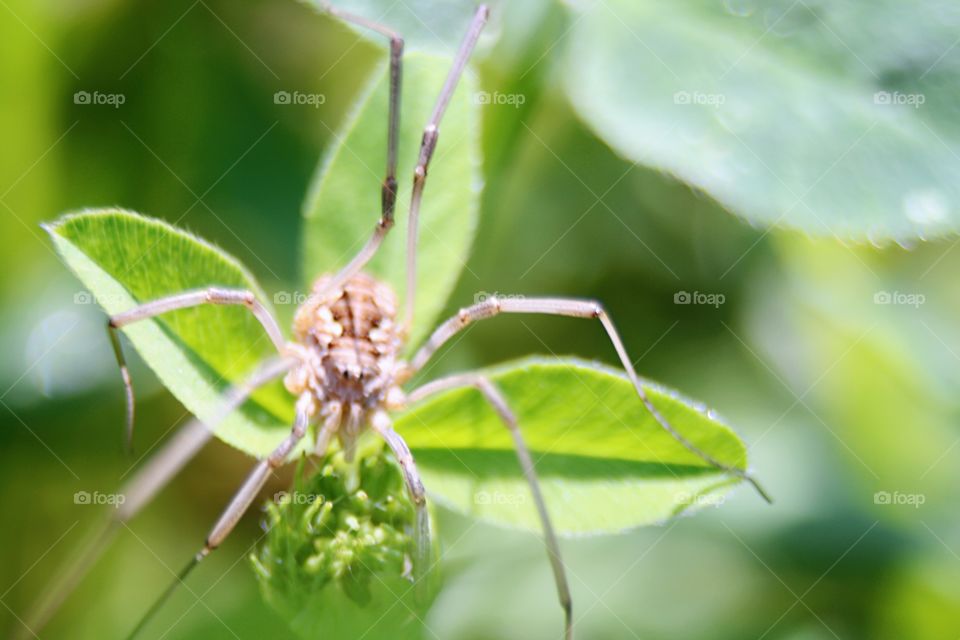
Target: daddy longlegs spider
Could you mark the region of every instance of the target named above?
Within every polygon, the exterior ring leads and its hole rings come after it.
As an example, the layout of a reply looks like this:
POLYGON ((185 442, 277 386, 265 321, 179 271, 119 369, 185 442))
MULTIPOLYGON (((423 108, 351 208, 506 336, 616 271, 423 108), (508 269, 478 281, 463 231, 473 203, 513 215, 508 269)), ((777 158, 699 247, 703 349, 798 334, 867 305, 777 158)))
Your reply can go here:
POLYGON ((431 534, 424 487, 409 447, 393 428, 390 413, 454 388, 473 387, 485 398, 510 433, 542 525, 544 540, 564 617, 565 638, 573 638, 572 601, 560 550, 532 460, 514 413, 495 384, 481 373, 465 373, 438 379, 406 392, 403 388, 444 343, 473 322, 502 314, 545 314, 599 320, 639 398, 656 422, 683 446, 715 468, 749 482, 766 501, 770 498, 746 471, 722 463, 686 439, 663 416, 644 391, 615 326, 599 301, 558 298, 485 298, 440 324, 408 362, 399 358, 414 314, 418 217, 429 165, 439 138, 441 120, 488 17, 488 7, 480 5, 459 48, 423 134, 413 180, 408 225, 406 265, 407 293, 401 322, 397 322, 397 299, 389 286, 362 272, 393 226, 397 187, 396 173, 403 47, 403 37, 386 26, 327 6, 328 11, 343 20, 386 37, 390 41, 387 153, 386 173, 381 188, 381 216, 365 246, 338 273, 318 277, 307 300, 296 310, 293 342, 288 342, 270 312, 251 291, 210 287, 148 301, 109 318, 108 332, 122 375, 126 396, 126 442, 132 439, 134 393, 118 334, 125 326, 175 310, 206 304, 244 306, 257 318, 279 354, 259 367, 247 380, 228 391, 218 417, 204 425, 194 418, 142 467, 121 492, 127 497, 99 536, 34 613, 34 632, 46 623, 106 545, 114 531, 135 515, 210 439, 217 424, 261 386, 285 374, 285 386, 296 398, 294 423, 288 436, 264 459, 257 464, 210 531, 202 547, 141 620, 130 636, 134 637, 193 568, 220 545, 254 501, 273 470, 285 465, 299 442, 314 428, 314 455, 323 456, 334 438, 338 439, 348 460, 353 456, 357 437, 369 428, 383 439, 400 466, 415 513, 413 579, 423 585, 429 559, 431 534))

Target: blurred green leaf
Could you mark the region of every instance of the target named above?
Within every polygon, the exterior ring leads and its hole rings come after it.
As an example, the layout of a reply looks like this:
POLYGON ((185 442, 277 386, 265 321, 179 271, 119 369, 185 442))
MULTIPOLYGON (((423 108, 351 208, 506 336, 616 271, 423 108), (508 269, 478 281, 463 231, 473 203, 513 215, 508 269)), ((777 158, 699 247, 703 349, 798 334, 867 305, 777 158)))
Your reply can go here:
MULTIPOLYGON (((505 365, 489 372, 516 414, 537 469, 547 503, 557 530, 566 534, 611 533, 661 521, 683 510, 721 502, 724 492, 738 481, 718 472, 666 433, 640 403, 630 382, 621 373, 576 359, 546 360, 533 358, 505 365)), ((474 389, 457 389, 422 403, 400 418, 396 425, 413 451, 430 494, 444 504, 469 515, 504 525, 539 531, 540 526, 509 433, 481 395, 474 389)), ((721 461, 744 470, 746 464, 746 449, 735 433, 708 412, 673 393, 647 385, 648 393, 666 418, 692 442, 721 461)))
MULTIPOLYGON (((210 286, 250 289, 266 304, 265 296, 251 274, 234 258, 212 245, 161 221, 116 208, 68 214, 46 228, 63 260, 93 295, 77 293, 79 303, 96 301, 111 315, 164 295, 210 286)), ((274 354, 273 346, 259 323, 246 308, 204 305, 176 311, 129 325, 122 330, 167 388, 194 414, 207 421, 221 408, 223 390, 249 373, 264 358, 274 354)), ((216 433, 222 440, 254 456, 268 454, 287 431, 292 417, 292 402, 279 383, 268 386, 221 424, 216 433)), ((112 358, 105 331, 103 357, 112 358)))
POLYGON ((875 626, 878 640, 894 640, 905 637, 932 639, 951 637, 960 626, 960 590, 957 578, 956 558, 949 546, 918 550, 913 563, 905 563, 895 569, 894 578, 885 583, 875 606, 877 620, 875 626))
POLYGON ((955 45, 960 6, 925 1, 905 12, 900 2, 798 3, 785 0, 676 3, 613 1, 586 7, 575 17, 568 54, 567 92, 581 116, 611 146, 626 157, 672 173, 702 189, 736 214, 763 225, 783 225, 815 233, 870 240, 926 238, 960 229, 960 167, 957 89, 960 50, 955 45))
MULTIPOLYGON (((304 262, 307 278, 341 268, 370 237, 380 216, 380 188, 385 168, 388 88, 386 68, 380 68, 322 160, 305 202, 304 262)), ((468 71, 462 79, 440 126, 440 136, 422 201, 419 234, 416 316, 410 339, 411 347, 427 332, 445 304, 467 258, 476 227, 480 185, 479 128, 474 79, 468 71)), ((406 231, 412 178, 423 131, 450 66, 449 58, 423 54, 405 56, 401 126, 399 137, 397 223, 366 270, 391 284, 401 297, 405 290, 406 268, 406 231)))
POLYGON ((917 504, 876 502, 875 492, 923 497, 925 517, 942 509, 953 514, 960 472, 950 457, 957 442, 958 346, 960 339, 954 323, 941 320, 956 313, 957 307, 944 292, 955 289, 954 265, 947 262, 942 284, 931 275, 909 275, 914 254, 901 253, 899 269, 888 269, 868 247, 855 250, 832 242, 782 238, 777 243, 782 265, 770 280, 756 279, 748 324, 749 340, 779 373, 780 381, 804 381, 789 389, 810 416, 812 429, 849 461, 848 477, 858 481, 850 486, 861 505, 879 519, 916 526, 917 504))
MULTIPOLYGON (((16 270, 23 273, 23 265, 34 261, 43 244, 35 225, 46 211, 56 210, 60 190, 49 187, 59 179, 61 162, 34 163, 35 159, 54 151, 55 141, 73 126, 58 123, 54 106, 59 98, 61 89, 54 74, 50 72, 49 50, 45 42, 23 27, 20 21, 31 24, 33 28, 51 35, 58 32, 58 23, 43 8, 25 0, 15 0, 5 5, 5 11, 20 20, 4 20, 0 27, 0 73, 17 91, 4 91, 0 99, 0 134, 7 152, 0 156, 0 183, 3 195, 3 213, 0 217, 0 237, 5 238, 0 253, 0 267, 6 274, 16 270)), ((0 294, 9 295, 19 290, 25 298, 36 294, 28 278, 4 278, 0 286, 0 294)))
MULTIPOLYGON (((436 52, 451 55, 455 52, 463 35, 466 31, 478 4, 472 0, 407 0, 400 2, 384 0, 301 0, 323 13, 328 5, 378 23, 398 33, 404 38, 406 50, 436 52)), ((386 44, 386 39, 376 32, 344 22, 360 35, 380 45, 386 44)))

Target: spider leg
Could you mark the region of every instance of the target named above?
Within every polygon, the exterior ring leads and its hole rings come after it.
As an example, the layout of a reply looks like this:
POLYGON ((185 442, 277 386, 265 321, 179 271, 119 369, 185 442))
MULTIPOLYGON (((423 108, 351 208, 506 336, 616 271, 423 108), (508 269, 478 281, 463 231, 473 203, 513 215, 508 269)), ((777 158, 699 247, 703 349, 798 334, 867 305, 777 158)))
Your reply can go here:
MULTIPOLYGON (((407 257, 407 287, 405 325, 409 327, 412 321, 415 292, 417 231, 420 205, 428 167, 437 143, 440 123, 472 51, 487 20, 489 12, 485 5, 480 5, 477 10, 452 65, 423 134, 417 165, 415 169, 408 226, 407 257)), ((321 296, 342 286, 373 258, 394 223, 394 204, 396 196, 395 167, 399 117, 400 63, 404 43, 399 35, 383 26, 360 17, 333 9, 326 5, 329 11, 345 20, 376 31, 391 39, 391 72, 388 138, 388 169, 382 193, 382 213, 372 236, 356 255, 326 284, 321 296)))
POLYGON ((322 8, 331 14, 345 21, 373 31, 390 39, 390 76, 388 106, 387 162, 385 177, 381 187, 381 215, 372 235, 358 253, 326 284, 325 292, 331 291, 342 286, 357 273, 373 258, 393 224, 397 191, 396 170, 400 115, 400 100, 402 76, 402 59, 404 47, 404 40, 400 34, 381 24, 362 17, 333 7, 327 3, 322 3, 322 8))
POLYGON ((418 596, 424 599, 429 590, 431 535, 424 487, 411 452, 405 441, 393 428, 391 418, 383 411, 377 411, 371 419, 371 426, 386 442, 402 470, 409 495, 415 509, 415 522, 414 537, 415 543, 414 578, 418 596))
POLYGON ((278 352, 285 353, 286 344, 278 324, 271 314, 251 291, 211 287, 204 289, 189 291, 152 300, 110 317, 107 324, 108 334, 122 375, 126 400, 125 443, 128 452, 132 448, 135 402, 132 382, 119 338, 119 329, 130 324, 172 311, 206 304, 221 305, 242 305, 250 310, 266 331, 278 352))
POLYGON ((186 578, 195 566, 214 551, 232 531, 240 519, 250 506, 266 482, 271 472, 285 464, 288 456, 300 440, 305 436, 313 414, 315 398, 308 392, 301 395, 296 404, 296 416, 290 433, 273 451, 270 455, 257 464, 232 499, 208 535, 203 547, 190 561, 144 615, 128 637, 133 638, 142 630, 167 599, 186 578))
POLYGON ((642 386, 617 330, 601 304, 596 301, 559 298, 512 298, 502 299, 492 296, 477 304, 461 309, 457 314, 440 325, 411 359, 411 375, 422 367, 439 348, 457 333, 475 321, 504 313, 556 315, 587 319, 596 319, 600 321, 642 403, 660 426, 689 451, 717 469, 749 482, 762 498, 768 502, 773 501, 757 480, 745 471, 721 462, 691 442, 669 423, 649 398, 642 386))
POLYGON ((320 459, 324 457, 334 436, 339 428, 342 416, 342 404, 338 401, 328 401, 327 406, 325 408, 326 412, 323 427, 317 433, 314 445, 313 455, 320 459))
POLYGON ((529 486, 542 526, 545 544, 553 573, 560 603, 564 612, 566 640, 573 640, 572 599, 558 541, 542 493, 531 455, 521 433, 517 419, 499 389, 486 377, 478 374, 462 374, 442 378, 419 387, 409 394, 408 401, 412 404, 435 394, 455 388, 473 386, 481 393, 497 414, 512 436, 521 468, 529 486))
POLYGON ((429 121, 424 130, 417 163, 414 172, 408 227, 407 244, 407 284, 405 300, 404 325, 409 328, 413 323, 416 282, 416 265, 419 212, 429 164, 435 150, 439 136, 439 126, 470 56, 489 17, 489 11, 486 5, 480 5, 476 11, 440 93, 429 121))
POLYGON ((377 227, 392 225, 394 214, 397 191, 396 169, 400 110, 400 100, 402 73, 402 59, 404 47, 404 40, 400 34, 386 26, 358 15, 343 11, 324 2, 320 8, 344 21, 375 32, 389 39, 390 43, 390 74, 388 114, 387 163, 385 176, 381 190, 381 220, 377 227))
POLYGON ((38 634, 73 591, 100 556, 120 528, 139 513, 197 453, 210 439, 219 423, 244 402, 255 390, 287 371, 291 362, 274 359, 261 366, 244 381, 226 392, 222 406, 210 422, 204 423, 195 418, 190 420, 151 457, 118 492, 126 498, 122 504, 111 510, 104 522, 73 562, 46 595, 26 617, 28 627, 38 634))

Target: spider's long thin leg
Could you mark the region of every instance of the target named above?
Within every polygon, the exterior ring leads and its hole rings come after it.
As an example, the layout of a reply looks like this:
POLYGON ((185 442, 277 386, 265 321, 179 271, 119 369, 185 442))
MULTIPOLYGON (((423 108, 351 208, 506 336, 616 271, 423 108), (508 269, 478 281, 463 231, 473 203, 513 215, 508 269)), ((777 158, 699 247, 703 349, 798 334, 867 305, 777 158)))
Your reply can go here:
POLYGON ((123 504, 111 509, 104 523, 57 581, 26 617, 26 627, 38 633, 55 614, 100 556, 121 526, 137 515, 197 453, 210 439, 219 423, 246 400, 255 390, 287 371, 292 364, 288 361, 274 359, 261 366, 244 381, 228 390, 215 417, 206 423, 194 418, 185 425, 152 456, 118 492, 125 497, 123 504))
POLYGON ((416 264, 419 212, 429 164, 438 142, 440 122, 451 99, 461 76, 489 15, 489 11, 486 5, 480 5, 476 11, 440 93, 429 121, 424 130, 417 163, 415 167, 408 224, 407 249, 407 284, 405 300, 404 327, 412 327, 415 303, 416 264))
POLYGON ((460 310, 458 314, 441 324, 414 356, 411 362, 411 373, 419 370, 441 345, 472 322, 504 313, 556 315, 599 320, 607 334, 640 399, 659 425, 688 450, 715 468, 740 478, 750 483, 765 501, 773 501, 755 478, 745 471, 723 463, 701 449, 691 442, 671 425, 652 402, 641 385, 638 376, 615 327, 601 304, 597 301, 555 298, 515 298, 499 299, 491 296, 482 302, 460 310))
POLYGON ((558 541, 542 493, 532 458, 521 433, 517 419, 499 389, 486 377, 475 374, 461 374, 435 380, 416 389, 409 394, 408 401, 412 404, 437 393, 460 387, 473 386, 483 395, 508 429, 513 439, 519 463, 529 486, 542 526, 545 544, 554 576, 560 604, 564 612, 566 640, 573 640, 572 599, 558 541))
POLYGON ((222 305, 242 305, 250 310, 264 328, 279 353, 285 353, 286 345, 278 323, 251 291, 211 287, 206 289, 188 291, 150 301, 110 317, 107 324, 108 332, 121 372, 125 390, 126 403, 125 441, 127 450, 131 450, 133 430, 135 401, 132 382, 119 338, 119 329, 130 324, 172 311, 205 304, 222 305))
MULTIPOLYGON (((414 177, 408 232, 407 276, 408 288, 405 321, 408 327, 411 323, 415 286, 416 260, 416 243, 419 209, 428 166, 437 143, 440 122, 488 16, 488 8, 482 4, 477 10, 453 63, 424 132, 414 177)), ((384 184, 383 198, 384 208, 373 234, 367 242, 348 264, 326 283, 324 291, 331 291, 342 286, 373 258, 394 223, 393 209, 396 193, 396 181, 394 177, 392 191, 389 189, 391 172, 395 172, 396 151, 399 117, 400 62, 403 42, 396 33, 378 24, 357 16, 328 8, 332 13, 344 19, 374 30, 391 38, 390 131, 388 135, 388 178, 384 184)))
POLYGON ((400 34, 381 24, 357 15, 334 8, 327 3, 322 3, 322 8, 338 18, 378 33, 390 40, 390 73, 388 114, 387 155, 386 173, 381 189, 381 215, 372 235, 361 249, 326 285, 326 291, 331 291, 342 286, 373 258, 393 224, 397 189, 396 170, 400 115, 400 103, 404 41, 400 34))
POLYGON ((396 171, 400 113, 400 102, 404 40, 400 34, 386 26, 358 15, 343 11, 323 2, 321 8, 344 21, 375 32, 389 39, 390 43, 390 59, 389 63, 390 73, 388 113, 387 156, 386 172, 381 191, 381 219, 376 228, 389 227, 393 222, 397 189, 396 171))
POLYGON ((309 392, 301 395, 296 404, 296 416, 290 433, 273 451, 269 456, 257 464, 244 482, 209 533, 203 547, 190 561, 144 615, 128 637, 133 638, 142 630, 173 592, 186 578, 195 566, 216 549, 231 532, 252 503, 266 482, 272 471, 284 465, 288 456, 298 443, 306 434, 314 408, 314 398, 309 392))
POLYGON ((402 469, 409 496, 415 508, 415 523, 414 537, 415 541, 414 576, 417 593, 422 595, 429 592, 429 585, 431 538, 429 518, 424 487, 411 452, 402 437, 393 429, 391 420, 385 411, 377 411, 371 419, 371 426, 385 441, 393 453, 395 458, 402 469))

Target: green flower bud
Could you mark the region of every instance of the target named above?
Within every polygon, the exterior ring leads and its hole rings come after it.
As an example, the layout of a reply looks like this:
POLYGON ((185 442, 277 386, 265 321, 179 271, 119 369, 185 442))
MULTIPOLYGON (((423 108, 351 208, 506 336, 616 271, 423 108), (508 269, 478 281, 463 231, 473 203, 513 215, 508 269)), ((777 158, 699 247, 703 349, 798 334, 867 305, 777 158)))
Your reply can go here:
POLYGON ((412 577, 414 509, 406 492, 402 473, 392 458, 380 447, 374 451, 362 451, 353 463, 345 463, 341 452, 328 457, 312 476, 303 460, 297 468, 294 490, 267 504, 264 526, 268 530, 263 544, 249 556, 265 599, 288 621, 293 631, 303 638, 422 638, 422 621, 434 590, 416 589, 412 577))

